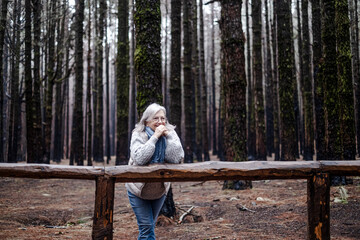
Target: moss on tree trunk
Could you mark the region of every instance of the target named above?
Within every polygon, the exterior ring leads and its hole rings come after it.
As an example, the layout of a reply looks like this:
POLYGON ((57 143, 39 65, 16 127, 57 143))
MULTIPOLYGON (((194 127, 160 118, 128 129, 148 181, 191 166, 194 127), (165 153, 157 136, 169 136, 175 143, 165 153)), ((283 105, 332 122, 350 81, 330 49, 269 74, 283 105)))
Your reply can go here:
POLYGON ((350 43, 350 22, 348 14, 348 0, 336 0, 335 5, 335 10, 336 12, 335 17, 337 52, 338 85, 337 89, 338 91, 338 96, 340 125, 339 134, 337 135, 341 137, 342 150, 341 148, 341 159, 348 160, 355 160, 356 149, 355 136, 356 129, 355 128, 354 103, 354 99, 352 77, 352 73, 351 56, 352 58, 350 43))
POLYGON ((337 63, 336 49, 335 6, 335 0, 322 2, 322 37, 323 57, 324 61, 322 65, 322 73, 324 92, 324 103, 325 125, 326 126, 325 133, 325 145, 326 159, 330 160, 335 159, 340 159, 341 155, 341 140, 339 134, 340 127, 338 92, 337 63))
POLYGON ((128 28, 128 1, 119 1, 118 12, 119 28, 118 41, 117 66, 117 114, 116 112, 117 120, 117 140, 116 161, 116 165, 123 165, 127 164, 128 158, 128 128, 129 106, 129 51, 128 28))
POLYGON ((245 73, 244 38, 241 21, 241 7, 242 1, 224 1, 222 5, 220 25, 222 38, 221 47, 223 54, 222 62, 223 68, 223 79, 222 88, 223 93, 225 114, 224 125, 224 143, 226 160, 231 161, 247 161, 246 134, 246 85, 247 85, 245 73))
POLYGON ((280 122, 281 160, 289 161, 295 160, 296 143, 295 126, 296 123, 294 107, 295 80, 293 77, 293 52, 291 12, 290 7, 291 3, 285 0, 277 1, 277 30, 278 52, 279 95, 280 107, 280 122))
POLYGON ((161 25, 160 0, 140 0, 136 2, 136 11, 134 16, 135 26, 136 45, 135 54, 135 71, 137 86, 137 105, 138 115, 141 116, 141 115, 149 104, 155 102, 162 103, 161 65, 161 42, 160 35, 161 25))

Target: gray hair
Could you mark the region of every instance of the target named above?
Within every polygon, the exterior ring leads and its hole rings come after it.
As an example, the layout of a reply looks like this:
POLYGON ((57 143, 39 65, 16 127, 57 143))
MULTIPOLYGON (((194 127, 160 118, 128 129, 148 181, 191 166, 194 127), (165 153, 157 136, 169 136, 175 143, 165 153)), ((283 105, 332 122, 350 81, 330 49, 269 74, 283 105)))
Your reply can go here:
MULTIPOLYGON (((149 105, 143 113, 141 118, 139 122, 135 125, 135 127, 133 131, 137 131, 140 132, 144 131, 146 124, 146 122, 152 119, 159 111, 163 111, 166 117, 166 109, 162 106, 156 103, 153 103, 149 105)), ((175 126, 169 123, 167 119, 166 120, 165 125, 168 130, 174 130, 175 128, 175 126)))

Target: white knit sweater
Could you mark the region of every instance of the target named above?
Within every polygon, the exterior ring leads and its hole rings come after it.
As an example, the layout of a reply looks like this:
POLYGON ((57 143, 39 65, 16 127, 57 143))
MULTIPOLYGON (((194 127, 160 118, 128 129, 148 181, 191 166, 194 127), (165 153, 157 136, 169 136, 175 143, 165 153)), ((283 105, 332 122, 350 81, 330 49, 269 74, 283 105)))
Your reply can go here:
MULTIPOLYGON (((155 150, 155 146, 158 138, 154 135, 149 139, 145 131, 140 132, 136 131, 133 131, 131 139, 130 150, 130 154, 129 165, 146 165, 150 163, 155 150)), ((126 183, 125 185, 128 191, 137 196, 141 198, 151 200, 160 198, 162 195, 167 193, 170 187, 170 183, 166 182, 143 183, 137 182, 139 183, 126 183)), ((165 163, 180 163, 184 157, 184 152, 179 138, 175 131, 171 130, 166 137, 165 163)))

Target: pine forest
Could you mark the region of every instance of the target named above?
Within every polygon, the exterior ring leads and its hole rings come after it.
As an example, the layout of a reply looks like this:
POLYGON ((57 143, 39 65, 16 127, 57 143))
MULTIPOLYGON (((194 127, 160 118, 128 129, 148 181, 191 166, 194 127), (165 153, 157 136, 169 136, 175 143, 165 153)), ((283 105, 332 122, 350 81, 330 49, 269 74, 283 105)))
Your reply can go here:
POLYGON ((127 164, 130 133, 148 103, 156 102, 166 107, 169 121, 176 126, 186 152, 184 162, 207 161, 213 155, 227 161, 263 160, 272 159, 286 161, 299 159, 310 160, 355 159, 358 154, 360 131, 359 111, 360 107, 359 68, 359 5, 356 0, 342 1, 239 1, 172 1, 56 0, 52 1, 30 0, 2 1, 0 39, 1 111, 0 162, 50 163, 68 159, 70 164, 84 165, 113 160, 114 165, 127 164))
MULTIPOLYGON (((121 0, 2 0, 0 10, 0 165, 23 164, 71 165, 70 170, 80 166, 112 166, 127 165, 130 157, 130 143, 132 132, 147 107, 154 102, 165 107, 167 120, 174 125, 184 151, 183 165, 211 161, 239 163, 247 161, 281 161, 280 165, 303 162, 359 160, 360 154, 360 0, 121 0)), ((179 209, 176 202, 182 190, 175 186, 168 194, 161 214, 173 219, 179 209)), ((275 189, 274 182, 252 182, 253 178, 249 180, 226 180, 221 183, 222 189, 249 189, 270 184, 275 189)), ((352 183, 352 178, 331 175, 331 184, 335 185, 352 183)), ((291 185, 300 192, 296 197, 306 196, 298 182, 291 185)), ((211 220, 217 214, 197 219, 194 209, 192 219, 211 220)), ((227 198, 214 196, 210 201, 217 202, 227 198)), ((360 229, 352 223, 357 232, 350 236, 360 236, 360 229)), ((205 239, 218 239, 220 235, 213 237, 203 235, 205 239)), ((241 206, 235 205, 238 210, 249 211, 241 206)), ((359 185, 352 185, 359 195, 359 185)), ((4 206, 1 201, 4 196, 0 194, 0 209, 4 206)), ((264 239, 257 235, 254 239, 264 239)), ((7 184, 0 184, 0 189, 7 184)), ((343 210, 350 214, 351 210, 343 210)))

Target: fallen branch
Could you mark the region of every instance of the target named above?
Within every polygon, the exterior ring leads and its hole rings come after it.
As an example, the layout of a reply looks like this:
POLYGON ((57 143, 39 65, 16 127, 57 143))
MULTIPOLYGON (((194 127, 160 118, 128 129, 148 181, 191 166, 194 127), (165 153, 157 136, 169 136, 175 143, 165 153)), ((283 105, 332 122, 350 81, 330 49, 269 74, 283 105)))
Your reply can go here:
POLYGON ((183 220, 186 215, 190 214, 190 213, 194 207, 193 205, 191 208, 186 211, 186 212, 181 215, 179 219, 178 224, 181 224, 183 220))
POLYGON ((249 209, 246 207, 242 205, 238 204, 236 204, 236 208, 240 210, 241 211, 245 211, 256 212, 253 210, 249 209))
POLYGON ((62 229, 66 229, 68 227, 64 226, 56 226, 46 225, 43 227, 48 228, 62 229))

